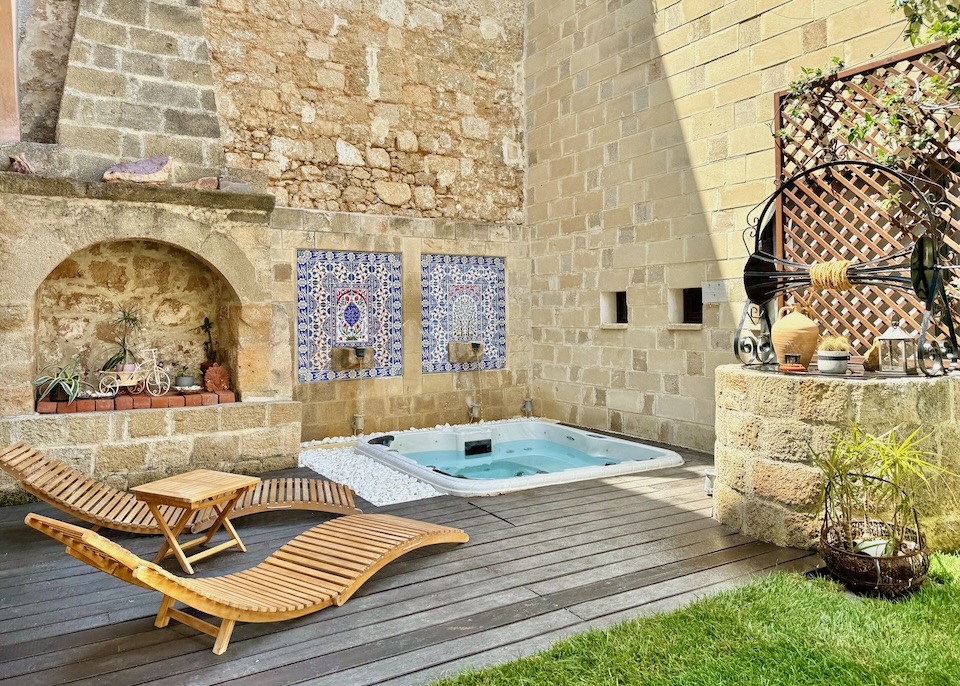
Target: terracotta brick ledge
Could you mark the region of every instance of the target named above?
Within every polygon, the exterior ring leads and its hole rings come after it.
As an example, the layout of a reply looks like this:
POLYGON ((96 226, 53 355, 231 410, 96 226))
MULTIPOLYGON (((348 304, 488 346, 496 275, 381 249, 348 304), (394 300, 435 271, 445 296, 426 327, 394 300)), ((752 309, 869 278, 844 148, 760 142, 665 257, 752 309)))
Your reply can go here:
POLYGON ((59 414, 119 411, 139 409, 158 409, 182 407, 196 407, 237 402, 234 391, 217 391, 185 395, 177 393, 172 393, 160 396, 152 396, 148 394, 120 395, 111 399, 79 399, 70 403, 64 402, 38 401, 36 411, 41 414, 59 414))

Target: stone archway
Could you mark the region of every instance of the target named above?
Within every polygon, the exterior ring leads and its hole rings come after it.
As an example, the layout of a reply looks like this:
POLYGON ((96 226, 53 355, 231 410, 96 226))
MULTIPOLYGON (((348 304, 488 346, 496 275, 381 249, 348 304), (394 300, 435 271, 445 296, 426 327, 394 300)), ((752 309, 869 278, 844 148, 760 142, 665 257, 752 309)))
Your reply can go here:
POLYGON ((235 369, 240 302, 231 285, 199 258, 179 247, 153 241, 127 240, 102 242, 73 253, 58 265, 39 285, 35 298, 37 321, 35 336, 36 364, 39 369, 48 364, 57 364, 79 354, 89 382, 97 383, 96 372, 116 349, 113 323, 121 306, 139 313, 144 323, 143 329, 132 342, 135 350, 153 348, 169 372, 183 365, 195 370, 205 359, 205 335, 198 328, 207 316, 214 323, 213 338, 220 360, 235 369))

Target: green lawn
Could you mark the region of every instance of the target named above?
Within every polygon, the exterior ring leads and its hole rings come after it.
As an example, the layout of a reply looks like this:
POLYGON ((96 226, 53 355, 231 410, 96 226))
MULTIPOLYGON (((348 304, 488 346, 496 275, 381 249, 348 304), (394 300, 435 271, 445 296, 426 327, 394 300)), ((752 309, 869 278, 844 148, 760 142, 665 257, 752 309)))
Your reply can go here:
POLYGON ((701 685, 759 686, 794 685, 824 686, 925 685, 950 686, 960 684, 960 556, 934 556, 930 580, 914 595, 898 601, 850 598, 833 581, 782 574, 771 575, 743 588, 703 599, 679 611, 623 623, 609 630, 588 632, 563 641, 543 653, 499 666, 436 682, 442 686, 568 685, 587 686, 618 685, 696 686, 701 685))

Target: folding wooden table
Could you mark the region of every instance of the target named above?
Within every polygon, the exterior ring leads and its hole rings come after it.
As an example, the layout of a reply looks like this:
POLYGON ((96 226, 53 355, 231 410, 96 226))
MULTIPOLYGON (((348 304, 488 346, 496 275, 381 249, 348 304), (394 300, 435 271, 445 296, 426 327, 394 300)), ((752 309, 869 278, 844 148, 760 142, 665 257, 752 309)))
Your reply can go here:
POLYGON ((234 546, 246 553, 246 549, 229 520, 229 514, 245 492, 253 488, 262 480, 258 477, 241 475, 202 469, 188 472, 141 485, 131 489, 138 499, 145 502, 154 516, 166 540, 154 560, 157 564, 169 555, 174 555, 185 572, 191 575, 194 571, 190 563, 234 546), (177 539, 192 518, 194 514, 209 507, 214 508, 218 516, 214 523, 204 535, 180 545, 177 539), (209 542, 222 525, 232 539, 188 557, 184 550, 209 542), (171 529, 168 519, 159 510, 163 505, 184 510, 171 529))

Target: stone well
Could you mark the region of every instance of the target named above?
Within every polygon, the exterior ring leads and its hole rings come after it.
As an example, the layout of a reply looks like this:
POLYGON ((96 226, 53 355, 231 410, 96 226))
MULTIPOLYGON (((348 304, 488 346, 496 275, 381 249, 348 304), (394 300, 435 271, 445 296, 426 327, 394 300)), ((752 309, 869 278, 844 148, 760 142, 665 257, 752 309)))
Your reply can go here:
MULTIPOLYGON (((737 365, 724 365, 716 370, 716 429, 715 460, 718 473, 715 489, 717 519, 749 536, 780 545, 814 549, 821 521, 817 506, 821 485, 820 472, 812 466, 807 452, 829 449, 835 434, 845 431, 854 423, 870 433, 882 433, 893 428, 904 436, 916 429, 928 437, 923 445, 934 454, 933 461, 960 475, 960 379, 949 377, 828 378, 823 376, 790 376, 748 369, 737 365)), ((921 496, 918 508, 925 513, 920 520, 929 543, 940 550, 960 549, 960 511, 956 498, 960 479, 949 478, 921 496), (931 515, 935 507, 942 511, 931 515)))

